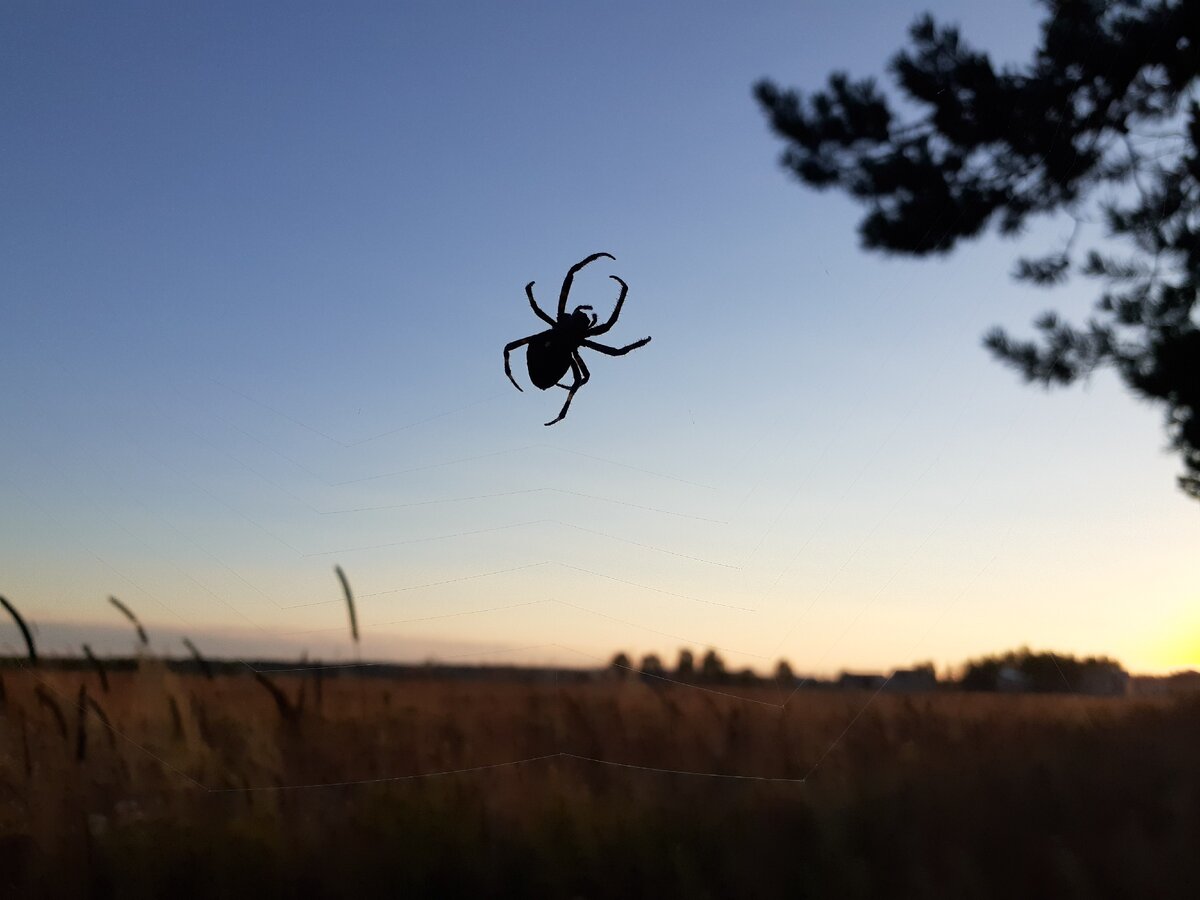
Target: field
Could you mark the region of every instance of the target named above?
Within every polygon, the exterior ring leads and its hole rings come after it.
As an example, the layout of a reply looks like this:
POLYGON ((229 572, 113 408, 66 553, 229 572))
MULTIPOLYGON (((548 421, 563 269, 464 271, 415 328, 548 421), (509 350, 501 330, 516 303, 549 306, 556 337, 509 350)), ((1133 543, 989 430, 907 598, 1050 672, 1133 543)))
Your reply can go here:
POLYGON ((737 697, 685 685, 608 680, 540 683, 275 674, 281 701, 249 673, 205 678, 144 661, 137 671, 110 673, 107 693, 94 673, 6 668, 0 727, 0 896, 188 897, 455 896, 525 897, 1200 897, 1200 703, 1195 699, 1105 699, 1074 696, 800 691, 782 711, 773 687, 739 688, 737 697))

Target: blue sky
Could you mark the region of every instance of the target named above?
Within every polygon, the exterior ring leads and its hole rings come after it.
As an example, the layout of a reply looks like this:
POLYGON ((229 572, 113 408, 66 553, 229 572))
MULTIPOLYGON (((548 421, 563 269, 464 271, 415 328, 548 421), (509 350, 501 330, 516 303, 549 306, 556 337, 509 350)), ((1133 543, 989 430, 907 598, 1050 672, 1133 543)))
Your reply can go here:
MULTIPOLYGON (((993 364, 978 339, 994 323, 1020 331, 1048 306, 1080 313, 1091 304, 1091 285, 1040 293, 1014 285, 1007 276, 1022 247, 1045 247, 1070 233, 1064 221, 1039 222, 1021 241, 979 240, 944 260, 891 259, 862 253, 850 200, 796 185, 777 164, 780 148, 750 95, 758 78, 815 89, 836 68, 880 75, 913 19, 926 8, 962 24, 965 36, 1003 61, 1024 62, 1036 37, 1040 9, 1012 4, 11 4, 0 14, 0 590, 36 621, 49 649, 67 653, 89 626, 118 625, 104 598, 119 595, 145 619, 162 652, 177 652, 179 633, 230 653, 351 655, 333 564, 342 564, 359 594, 365 656, 484 656, 583 664, 618 649, 674 655, 679 647, 721 646, 734 665, 766 666, 783 654, 803 672, 940 663, 1027 643, 1081 653, 1113 653, 1136 669, 1200 665, 1194 558, 1200 514, 1175 488, 1158 409, 1139 405, 1103 372, 1088 386, 1048 395, 993 364), (523 296, 525 283, 551 307, 567 266, 601 249, 604 259, 579 275, 572 302, 612 306, 613 273, 631 285, 614 345, 653 335, 650 344, 618 360, 591 355, 592 381, 577 396, 570 415, 550 429, 563 393, 518 392, 503 378, 500 349, 507 341, 541 330, 523 296)), ((96 645, 125 650, 120 636, 92 631, 96 645)), ((20 640, 0 622, 0 649, 20 640)))

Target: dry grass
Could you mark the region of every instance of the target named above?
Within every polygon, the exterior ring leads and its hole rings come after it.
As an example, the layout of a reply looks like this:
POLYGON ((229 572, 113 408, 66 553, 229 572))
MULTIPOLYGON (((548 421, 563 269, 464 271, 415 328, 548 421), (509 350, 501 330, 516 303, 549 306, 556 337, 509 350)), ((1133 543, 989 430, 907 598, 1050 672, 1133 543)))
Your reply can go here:
POLYGON ((102 712, 79 685, 99 686, 95 673, 7 670, 0 736, 0 894, 91 894, 95 896, 345 896, 406 888, 424 895, 629 897, 634 896, 1200 896, 1200 766, 1200 705, 1194 701, 948 694, 877 697, 856 693, 802 692, 781 712, 774 688, 742 688, 745 700, 686 687, 610 681, 560 685, 335 677, 280 672, 270 679, 299 715, 281 718, 278 699, 245 675, 184 676, 146 660, 138 672, 111 672, 102 712), (654 768, 809 780, 802 784, 703 778, 600 765, 579 756, 654 768), (322 788, 288 786, 356 782, 532 759, 541 761, 453 775, 322 788), (89 729, 82 760, 78 735, 64 730, 89 729), (78 715, 78 697, 94 714, 78 715))

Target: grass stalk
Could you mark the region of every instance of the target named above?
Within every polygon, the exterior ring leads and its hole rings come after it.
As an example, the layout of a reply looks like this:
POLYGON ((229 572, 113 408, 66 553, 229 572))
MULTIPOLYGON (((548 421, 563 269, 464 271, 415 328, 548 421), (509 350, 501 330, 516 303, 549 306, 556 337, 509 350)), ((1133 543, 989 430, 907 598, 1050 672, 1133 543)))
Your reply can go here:
POLYGON ((26 644, 30 664, 36 666, 38 661, 34 640, 30 631, 22 616, 13 604, 1 595, 0 597, 0 603, 10 614, 18 626, 22 634, 26 644))
POLYGON ((135 626, 140 642, 143 647, 148 647, 148 637, 146 631, 133 611, 115 596, 110 596, 109 601, 115 607, 135 626))
POLYGON ((86 657, 98 674, 102 689, 105 694, 110 693, 110 687, 106 668, 101 660, 95 656, 92 650, 88 644, 83 644, 83 650, 86 657))
POLYGON ((69 739, 67 722, 61 707, 53 696, 44 685, 39 683, 34 690, 40 705, 48 709, 56 721, 64 741, 69 739))
POLYGON ((273 680, 261 672, 255 670, 254 675, 259 684, 270 694, 277 707, 282 718, 289 724, 296 724, 299 719, 299 712, 295 706, 273 680))
POLYGON ((210 664, 200 652, 194 643, 189 638, 184 637, 183 642, 195 660, 206 679, 213 680, 214 673, 210 664))
POLYGON ((347 606, 352 637, 355 643, 359 643, 359 632, 353 595, 346 576, 340 565, 335 565, 335 572, 342 586, 347 606))

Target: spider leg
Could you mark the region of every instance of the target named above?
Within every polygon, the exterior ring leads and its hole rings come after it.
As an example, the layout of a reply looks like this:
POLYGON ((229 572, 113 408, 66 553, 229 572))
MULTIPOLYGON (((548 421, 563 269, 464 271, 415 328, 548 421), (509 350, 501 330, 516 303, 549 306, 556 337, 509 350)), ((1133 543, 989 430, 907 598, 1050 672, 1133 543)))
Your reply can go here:
MULTIPOLYGON (((582 374, 582 382, 577 386, 580 387, 590 379, 590 371, 581 355, 575 350, 571 355, 571 359, 577 364, 582 374)), ((566 385, 559 382, 556 386, 569 390, 576 387, 576 385, 566 385)))
POLYGON ((615 259, 610 253, 600 252, 589 256, 569 269, 562 286, 559 299, 557 314, 560 320, 566 314, 566 304, 568 295, 573 282, 574 275, 583 267, 597 259, 603 257, 615 259))
POLYGON ((647 337, 621 348, 616 348, 588 340, 584 340, 580 345, 610 356, 621 356, 650 342, 651 337, 647 337))
POLYGON ((624 281, 615 275, 608 276, 618 282, 621 286, 621 290, 612 314, 608 320, 604 325, 597 327, 593 327, 589 329, 589 335, 599 335, 605 333, 616 323, 627 294, 628 286, 624 281))
POLYGON ((509 355, 511 351, 529 343, 539 335, 532 335, 507 344, 504 348, 504 369, 507 376, 517 389, 523 392, 523 388, 516 382, 511 372, 509 355))
POLYGON ((575 392, 589 380, 590 374, 582 359, 577 353, 572 353, 570 365, 575 379, 573 384, 568 390, 567 398, 558 416, 551 421, 543 424, 547 426, 552 425, 563 419, 567 413, 575 392))
POLYGON ((554 319, 552 318, 539 307, 533 295, 532 289, 535 282, 532 281, 526 285, 525 290, 531 306, 536 315, 548 324, 552 326, 556 324, 554 319))

